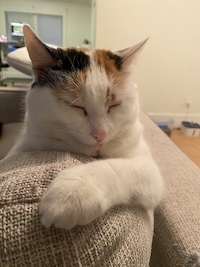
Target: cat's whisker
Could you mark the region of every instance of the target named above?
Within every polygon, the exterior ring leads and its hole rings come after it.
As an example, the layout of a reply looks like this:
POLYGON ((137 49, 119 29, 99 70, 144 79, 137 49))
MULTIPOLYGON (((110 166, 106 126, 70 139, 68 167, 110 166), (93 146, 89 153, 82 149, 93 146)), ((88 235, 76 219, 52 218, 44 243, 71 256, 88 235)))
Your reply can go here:
POLYGON ((76 102, 81 99, 79 98, 76 99, 70 103, 70 107, 71 106, 76 102))

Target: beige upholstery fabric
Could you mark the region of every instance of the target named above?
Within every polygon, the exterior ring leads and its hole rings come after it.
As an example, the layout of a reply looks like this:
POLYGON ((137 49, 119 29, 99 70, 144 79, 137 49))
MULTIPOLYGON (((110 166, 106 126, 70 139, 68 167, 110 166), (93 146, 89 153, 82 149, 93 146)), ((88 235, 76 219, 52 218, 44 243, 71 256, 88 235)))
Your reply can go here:
POLYGON ((42 195, 50 182, 61 169, 68 168, 77 164, 85 163, 90 159, 79 156, 70 156, 69 154, 61 152, 35 152, 31 153, 22 153, 1 162, 0 167, 1 172, 0 181, 0 267, 46 267, 60 267, 64 266, 69 267, 88 267, 92 266, 107 267, 134 267, 132 266, 143 267, 148 266, 150 257, 152 240, 153 224, 153 214, 138 208, 125 206, 121 206, 113 208, 106 214, 89 225, 84 227, 77 227, 70 231, 63 230, 52 228, 48 230, 41 226, 38 213, 38 203, 42 195))
MULTIPOLYGON (((38 214, 38 201, 49 183, 60 169, 84 162, 90 159, 79 157, 71 158, 67 153, 47 152, 40 153, 24 153, 6 160, 0 163, 0 266, 18 267, 35 266, 60 267, 64 266, 71 267, 81 266, 114 267, 122 266, 133 267, 148 266, 152 234, 152 214, 148 214, 142 210, 125 206, 115 207, 102 217, 86 227, 78 227, 71 231, 57 230, 53 228, 47 230, 40 226, 38 214)), ((143 114, 141 114, 141 120, 144 126, 145 138, 160 169, 165 181, 166 189, 165 196, 161 204, 157 209, 155 215, 155 227, 150 266, 155 267, 200 267, 200 170, 170 140, 158 127, 143 114)))
POLYGON ((166 189, 165 196, 160 207, 156 210, 154 219, 155 223, 155 232, 152 250, 151 267, 200 267, 200 169, 190 161, 190 159, 162 132, 156 127, 152 123, 144 114, 142 117, 142 122, 145 128, 145 137, 148 142, 154 157, 164 177, 166 189))

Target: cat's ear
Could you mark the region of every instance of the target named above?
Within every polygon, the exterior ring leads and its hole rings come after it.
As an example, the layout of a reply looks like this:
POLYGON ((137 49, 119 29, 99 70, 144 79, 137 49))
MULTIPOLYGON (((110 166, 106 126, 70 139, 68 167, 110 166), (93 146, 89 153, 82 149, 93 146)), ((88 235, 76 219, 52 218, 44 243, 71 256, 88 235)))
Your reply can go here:
POLYGON ((115 52, 118 55, 122 58, 122 65, 124 69, 125 69, 137 61, 138 54, 139 54, 148 40, 150 38, 148 38, 143 41, 133 46, 126 49, 115 52))
POLYGON ((50 48, 43 43, 36 34, 28 25, 24 25, 23 28, 24 37, 26 46, 29 54, 29 56, 32 62, 32 66, 34 74, 38 75, 42 70, 43 68, 47 67, 51 67, 56 64, 50 52, 50 48))

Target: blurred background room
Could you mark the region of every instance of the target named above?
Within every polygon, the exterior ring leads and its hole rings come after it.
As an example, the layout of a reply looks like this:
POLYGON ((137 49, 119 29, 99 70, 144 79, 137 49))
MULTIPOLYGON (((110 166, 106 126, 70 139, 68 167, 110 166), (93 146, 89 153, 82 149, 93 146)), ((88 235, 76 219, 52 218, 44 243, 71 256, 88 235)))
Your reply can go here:
POLYGON ((150 0, 146 1, 134 0, 26 0, 0 0, 0 46, 1 50, 0 73, 1 92, 0 97, 0 121, 12 122, 14 118, 5 120, 6 114, 13 114, 13 110, 7 111, 8 107, 1 95, 18 89, 26 91, 30 85, 32 77, 9 66, 7 59, 7 54, 24 46, 22 30, 22 22, 30 25, 45 43, 66 47, 85 47, 109 49, 116 51, 133 45, 138 42, 150 37, 138 60, 133 72, 133 79, 138 85, 141 107, 163 130, 169 134, 174 141, 179 140, 183 143, 181 137, 186 137, 189 150, 197 148, 195 153, 200 165, 200 146, 198 146, 200 129, 189 130, 184 132, 179 130, 183 126, 182 122, 185 121, 200 124, 200 81, 199 77, 200 65, 200 32, 199 28, 200 22, 200 1, 176 0, 168 0, 158 1, 150 0))

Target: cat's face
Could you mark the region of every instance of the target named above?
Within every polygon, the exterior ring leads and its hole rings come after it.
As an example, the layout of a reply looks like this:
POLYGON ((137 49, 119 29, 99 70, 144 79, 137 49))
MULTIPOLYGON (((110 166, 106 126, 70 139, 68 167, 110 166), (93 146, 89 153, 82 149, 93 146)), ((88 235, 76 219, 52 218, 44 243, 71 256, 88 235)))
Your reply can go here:
MULTIPOLYGON (((44 126, 49 130, 47 134, 53 134, 58 138, 65 139, 69 134, 75 138, 78 143, 91 146, 97 146, 108 142, 119 135, 121 127, 129 127, 137 117, 138 107, 137 97, 134 86, 130 83, 128 78, 129 72, 129 66, 133 59, 134 50, 124 54, 124 50, 118 53, 114 53, 104 50, 78 49, 73 48, 63 49, 60 48, 56 49, 50 48, 44 45, 26 25, 25 36, 27 46, 32 62, 35 79, 28 97, 28 111, 33 121, 44 126)), ((136 47, 136 52, 142 46, 136 47)))

